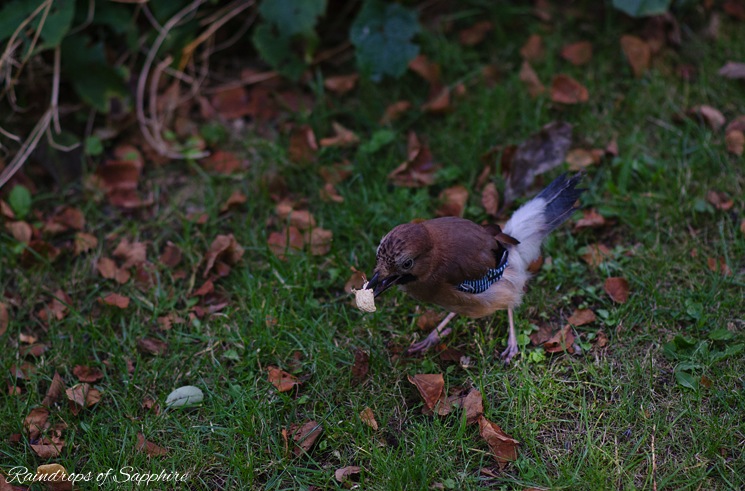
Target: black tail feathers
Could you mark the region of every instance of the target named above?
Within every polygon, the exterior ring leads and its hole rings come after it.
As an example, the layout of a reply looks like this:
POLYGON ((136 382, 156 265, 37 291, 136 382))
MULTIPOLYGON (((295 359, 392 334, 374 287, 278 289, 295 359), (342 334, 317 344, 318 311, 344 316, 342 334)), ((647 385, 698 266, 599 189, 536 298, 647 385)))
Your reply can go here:
POLYGON ((547 227, 546 234, 563 223, 575 210, 574 204, 580 196, 586 190, 575 188, 585 175, 581 172, 568 178, 566 173, 559 176, 536 196, 546 201, 546 207, 544 212, 547 227))

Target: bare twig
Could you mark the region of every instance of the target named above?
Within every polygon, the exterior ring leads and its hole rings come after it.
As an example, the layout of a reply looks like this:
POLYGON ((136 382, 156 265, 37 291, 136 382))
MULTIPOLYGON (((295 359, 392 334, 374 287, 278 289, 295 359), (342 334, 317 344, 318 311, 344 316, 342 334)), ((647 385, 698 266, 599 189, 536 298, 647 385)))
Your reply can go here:
POLYGON ((34 150, 45 133, 51 122, 52 118, 52 112, 51 108, 44 113, 30 133, 28 137, 7 167, 0 174, 0 189, 8 182, 23 165, 34 150))
POLYGON ((59 119, 59 97, 60 75, 60 65, 61 51, 58 45, 54 50, 54 64, 53 73, 52 92, 50 104, 50 108, 52 111, 54 128, 57 133, 61 133, 61 127, 59 119))

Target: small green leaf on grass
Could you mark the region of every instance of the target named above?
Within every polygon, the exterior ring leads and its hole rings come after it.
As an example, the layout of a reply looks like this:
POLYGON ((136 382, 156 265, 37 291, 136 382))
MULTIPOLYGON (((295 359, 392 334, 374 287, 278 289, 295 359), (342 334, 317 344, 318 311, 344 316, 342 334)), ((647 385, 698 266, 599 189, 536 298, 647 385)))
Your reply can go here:
POLYGON ((395 139, 396 135, 394 131, 387 129, 380 129, 375 132, 368 141, 364 142, 359 148, 360 153, 370 155, 374 154, 382 148, 390 143, 395 139))
POLYGON ((699 379, 693 375, 687 372, 680 370, 676 369, 675 374, 676 379, 679 385, 694 390, 698 390, 699 386, 699 379))
POLYGON ((32 199, 30 191, 25 187, 21 185, 16 185, 11 191, 8 200, 10 206, 18 219, 23 220, 30 211, 31 207, 32 199))
POLYGON ((735 336, 732 332, 724 328, 720 328, 722 329, 717 329, 710 332, 708 336, 710 340, 719 341, 724 341, 732 339, 735 336))
POLYGON ((166 402, 166 406, 170 408, 181 407, 199 404, 203 401, 204 397, 202 390, 194 386, 182 386, 171 392, 167 397, 166 402))

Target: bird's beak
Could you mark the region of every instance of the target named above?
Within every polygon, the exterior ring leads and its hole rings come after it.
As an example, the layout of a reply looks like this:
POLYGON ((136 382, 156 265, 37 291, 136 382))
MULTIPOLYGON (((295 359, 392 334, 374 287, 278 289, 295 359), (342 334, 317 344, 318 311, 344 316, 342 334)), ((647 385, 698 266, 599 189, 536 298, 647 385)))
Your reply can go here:
POLYGON ((367 289, 373 289, 374 296, 376 297, 397 283, 401 279, 401 275, 394 275, 382 278, 379 272, 375 272, 368 282, 367 289))

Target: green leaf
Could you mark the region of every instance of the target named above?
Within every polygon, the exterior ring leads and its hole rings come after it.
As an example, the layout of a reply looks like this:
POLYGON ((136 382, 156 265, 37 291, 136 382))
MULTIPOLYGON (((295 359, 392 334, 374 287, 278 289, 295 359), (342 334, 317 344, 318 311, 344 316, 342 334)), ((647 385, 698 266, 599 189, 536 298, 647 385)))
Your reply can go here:
POLYGON ((735 334, 724 328, 720 328, 722 329, 717 329, 710 332, 708 336, 710 340, 721 341, 725 341, 734 338, 734 335, 735 334))
POLYGON ((308 35, 312 35, 318 18, 326 11, 326 0, 264 0, 260 5, 259 10, 263 18, 277 28, 282 37, 291 37, 298 34, 308 35))
POLYGON ((675 370, 675 376, 678 384, 689 389, 698 390, 699 386, 699 378, 687 372, 680 370, 675 370))
POLYGON ((667 12, 671 3, 671 0, 613 0, 613 6, 617 9, 633 17, 639 17, 659 15, 667 12))
POLYGON ((85 141, 85 154, 89 156, 97 156, 102 154, 104 149, 101 139, 95 136, 89 136, 85 141))
POLYGON ((11 190, 8 200, 9 204, 18 219, 23 219, 27 216, 31 209, 32 199, 30 191, 25 187, 21 185, 17 185, 11 190))
POLYGON ((176 389, 169 394, 165 402, 167 407, 172 408, 198 404, 202 402, 204 398, 202 390, 195 386, 183 386, 176 389))
POLYGON ((381 80, 384 75, 399 77, 406 71, 409 61, 419 54, 419 47, 411 42, 412 38, 418 33, 420 29, 415 12, 397 3, 386 4, 379 0, 367 0, 363 6, 351 27, 350 36, 351 41, 356 48, 357 62, 362 73, 375 81, 381 80))
POLYGON ((262 59, 268 63, 273 67, 292 80, 297 80, 302 74, 305 69, 305 63, 291 50, 291 38, 280 35, 274 31, 270 25, 266 24, 261 24, 254 30, 253 43, 262 59))
POLYGON ((10 37, 24 20, 41 4, 43 0, 30 1, 26 0, 15 0, 6 4, 0 11, 0 42, 4 41, 10 37))
POLYGON ((379 150, 393 141, 396 136, 396 132, 388 129, 381 129, 374 132, 369 141, 364 142, 359 148, 360 153, 370 155, 374 154, 379 150))
POLYGON ((71 26, 75 11, 75 0, 55 0, 51 9, 44 22, 40 35, 44 43, 44 47, 54 48, 60 45, 64 37, 68 32, 71 26))

